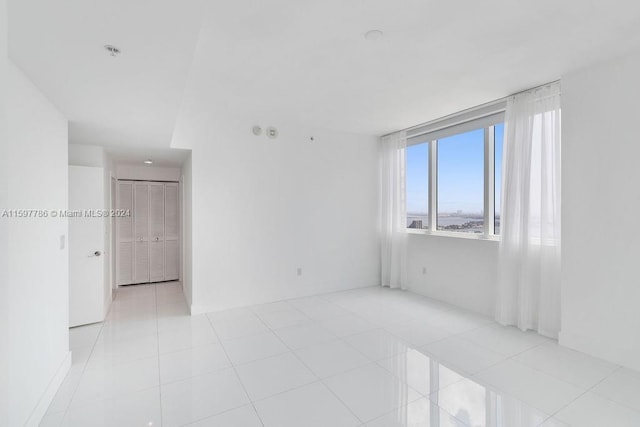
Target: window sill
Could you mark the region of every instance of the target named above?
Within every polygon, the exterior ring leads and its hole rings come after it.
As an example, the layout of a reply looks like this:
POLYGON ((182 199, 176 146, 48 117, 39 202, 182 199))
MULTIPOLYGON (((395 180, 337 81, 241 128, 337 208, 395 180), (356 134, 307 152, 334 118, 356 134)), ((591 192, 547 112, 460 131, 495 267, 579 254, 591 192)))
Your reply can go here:
POLYGON ((449 237, 473 240, 482 240, 493 241, 500 242, 500 235, 492 235, 488 236, 484 234, 468 233, 462 233, 442 231, 434 231, 415 229, 406 229, 407 234, 418 235, 430 236, 445 237, 449 237))

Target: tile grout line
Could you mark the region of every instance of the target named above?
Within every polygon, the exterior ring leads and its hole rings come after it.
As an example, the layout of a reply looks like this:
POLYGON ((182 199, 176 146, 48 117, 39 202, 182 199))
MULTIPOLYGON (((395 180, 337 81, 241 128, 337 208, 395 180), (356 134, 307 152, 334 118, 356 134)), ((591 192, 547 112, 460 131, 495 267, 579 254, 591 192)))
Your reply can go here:
MULTIPOLYGON (((365 425, 365 421, 364 421, 354 413, 350 406, 345 403, 324 381, 326 378, 323 378, 316 374, 300 357, 295 351, 323 343, 310 344, 312 345, 295 350, 290 346, 277 334, 276 330, 272 328, 268 325, 260 318, 263 323, 286 347, 290 349, 290 353, 316 377, 317 381, 299 386, 273 395, 265 398, 266 399, 314 384, 319 383, 335 397, 342 405, 345 408, 353 415, 356 420, 360 422, 359 426, 365 425)), ((329 331, 327 331, 337 339, 331 341, 339 341, 354 349, 354 350, 363 355, 364 358, 370 361, 370 362, 364 365, 356 367, 329 377, 328 378, 339 375, 373 364, 377 366, 376 362, 371 360, 357 349, 352 346, 346 341, 342 337, 338 337, 329 331)), ((329 301, 326 303, 339 307, 338 305, 329 301)), ((316 323, 319 322, 314 319, 310 319, 316 323)), ((355 313, 353 314, 361 318, 363 318, 355 313)), ((323 330, 325 329, 320 326, 323 330)))
POLYGON ((160 365, 160 343, 159 332, 158 309, 158 299, 157 284, 154 284, 153 287, 154 291, 156 326, 157 355, 158 379, 159 400, 160 408, 160 425, 164 424, 163 423, 163 416, 162 391, 162 383, 160 365))
MULTIPOLYGON (((294 349, 285 342, 282 339, 276 332, 267 325, 265 325, 289 350, 290 353, 315 376, 317 381, 299 386, 273 395, 265 398, 266 399, 282 394, 308 386, 314 384, 320 384, 334 396, 343 406, 345 408, 360 422, 360 426, 365 424, 342 399, 334 393, 332 389, 325 384, 322 378, 313 371, 299 356, 294 349)), ((344 340, 336 336, 336 341, 341 341, 348 345, 344 340)), ((331 302, 327 302, 329 304, 336 305, 331 302)), ((306 346, 310 347, 316 344, 306 346)), ((300 350, 306 347, 305 347, 296 350, 300 350)))
MULTIPOLYGON (((74 387, 68 402, 65 406, 64 411, 59 412, 64 413, 63 417, 63 421, 67 418, 67 414, 71 409, 71 404, 74 399, 81 382, 87 369, 87 367, 92 356, 98 341, 102 333, 104 326, 105 322, 112 310, 112 307, 110 303, 109 309, 105 317, 104 321, 100 322, 100 327, 91 347, 91 350, 87 359, 84 363, 80 372, 78 382, 75 387, 74 387)), ((72 361, 72 368, 73 366, 73 349, 70 349, 72 361)), ((45 411, 45 417, 47 414, 45 411)), ((83 325, 78 326, 82 327, 83 325)), ((116 294, 117 296, 117 289, 116 294)))
POLYGON ((590 387, 588 388, 581 394, 553 413, 545 422, 550 418, 554 417, 560 412, 587 394, 590 393, 594 394, 598 397, 630 410, 636 413, 640 414, 640 411, 625 404, 616 401, 610 398, 594 392, 592 390, 600 384, 609 378, 624 367, 619 366, 606 376, 590 387))
MULTIPOLYGON (((333 392, 333 390, 324 383, 323 379, 316 374, 296 353, 294 349, 290 346, 277 334, 276 330, 267 325, 265 321, 256 314, 256 316, 269 330, 277 339, 281 341, 284 346, 288 348, 290 353, 313 375, 316 377, 316 381, 298 386, 266 397, 257 401, 265 400, 286 393, 314 384, 320 384, 334 396, 360 423, 360 425, 364 425, 364 423, 352 410, 348 405, 333 392)), ((337 337, 337 341, 343 341, 341 338, 337 337)), ((332 302, 328 302, 329 304, 333 304, 332 302)), ((297 325, 289 325, 293 327, 297 325)), ((305 313, 302 313, 307 317, 305 313)), ((312 319, 314 322, 318 322, 312 319)))
MULTIPOLYGON (((215 328, 211 320, 207 314, 204 314, 207 319, 209 324, 215 335, 227 359, 231 365, 231 369, 233 369, 236 378, 239 383, 242 387, 244 392, 248 399, 253 409, 253 410, 261 424, 264 427, 264 423, 261 417, 256 408, 253 400, 249 394, 237 371, 236 366, 231 359, 228 354, 226 349, 215 328)), ((235 408, 229 409, 230 410, 239 408, 246 405, 244 404, 235 408)), ((214 416, 220 414, 215 414, 214 416)))

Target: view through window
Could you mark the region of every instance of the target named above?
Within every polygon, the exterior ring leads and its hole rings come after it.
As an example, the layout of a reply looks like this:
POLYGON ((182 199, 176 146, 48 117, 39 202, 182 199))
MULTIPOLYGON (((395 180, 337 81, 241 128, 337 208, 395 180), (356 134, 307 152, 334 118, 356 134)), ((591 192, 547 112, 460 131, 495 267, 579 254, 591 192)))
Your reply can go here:
POLYGON ((428 195, 429 146, 427 142, 406 147, 406 189, 407 211, 407 227, 415 229, 428 229, 428 195))
POLYGON ((500 218, 504 124, 500 123, 485 127, 481 122, 478 128, 465 127, 471 131, 450 134, 446 133, 438 139, 408 145, 406 151, 406 176, 407 228, 425 230, 429 230, 431 221, 437 231, 456 233, 489 234, 499 235, 501 229, 500 218), (492 177, 494 182, 489 191, 493 192, 493 206, 489 194, 485 194, 485 179, 490 184, 492 177), (431 168, 435 182, 432 187, 434 191, 430 192, 429 176, 431 168), (493 154, 493 162, 488 162, 489 170, 485 170, 485 157, 493 154), (490 207, 487 216, 490 223, 485 224, 485 205, 490 207), (437 154, 430 159, 430 143, 437 154), (429 206, 434 206, 435 210, 430 218, 429 206), (493 138, 494 144, 491 150, 487 148, 493 138))
POLYGON ((437 173, 438 192, 437 199, 437 229, 454 232, 474 233, 479 234, 484 233, 484 128, 471 131, 438 140, 437 145, 438 154, 437 173))

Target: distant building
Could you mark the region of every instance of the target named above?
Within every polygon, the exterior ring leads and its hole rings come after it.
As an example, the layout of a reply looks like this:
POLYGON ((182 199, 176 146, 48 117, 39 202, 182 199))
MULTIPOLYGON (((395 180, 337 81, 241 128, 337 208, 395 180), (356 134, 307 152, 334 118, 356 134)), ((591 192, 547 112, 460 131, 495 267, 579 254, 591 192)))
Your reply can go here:
POLYGON ((413 220, 411 224, 410 224, 408 228, 418 229, 422 229, 423 227, 423 221, 421 220, 413 220))

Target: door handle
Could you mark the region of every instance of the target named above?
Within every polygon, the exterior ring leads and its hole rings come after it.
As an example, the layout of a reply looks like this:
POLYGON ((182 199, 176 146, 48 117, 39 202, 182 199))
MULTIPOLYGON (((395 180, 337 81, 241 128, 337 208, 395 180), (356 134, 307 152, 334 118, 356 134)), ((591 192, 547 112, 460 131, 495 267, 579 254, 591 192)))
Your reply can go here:
POLYGON ((96 251, 91 255, 88 257, 97 257, 101 256, 102 252, 101 254, 101 251, 96 251))
POLYGON ((155 241, 158 242, 159 241, 159 237, 155 237, 155 241))

